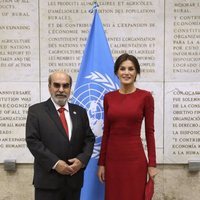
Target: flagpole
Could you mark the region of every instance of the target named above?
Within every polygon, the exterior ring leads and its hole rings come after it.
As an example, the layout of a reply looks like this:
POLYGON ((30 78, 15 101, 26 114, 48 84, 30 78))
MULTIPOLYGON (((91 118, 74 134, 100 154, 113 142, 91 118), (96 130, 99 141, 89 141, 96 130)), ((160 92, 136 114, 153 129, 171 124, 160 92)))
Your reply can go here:
POLYGON ((99 6, 98 2, 96 1, 98 0, 94 0, 93 2, 93 6, 92 9, 89 10, 90 13, 94 13, 94 11, 96 11, 99 6))
POLYGON ((98 4, 97 0, 93 0, 93 4, 97 3, 98 4))

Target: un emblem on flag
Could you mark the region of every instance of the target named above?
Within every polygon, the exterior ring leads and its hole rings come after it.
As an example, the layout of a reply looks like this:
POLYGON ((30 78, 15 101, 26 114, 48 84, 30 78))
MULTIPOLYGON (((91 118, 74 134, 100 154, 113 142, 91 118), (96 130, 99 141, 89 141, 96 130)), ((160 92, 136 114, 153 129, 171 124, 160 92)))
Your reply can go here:
POLYGON ((75 88, 72 98, 72 102, 81 106, 87 110, 87 112, 92 130, 96 137, 96 141, 94 147, 92 158, 94 158, 98 159, 99 155, 100 148, 102 135, 103 131, 103 121, 104 117, 103 108, 103 98, 106 92, 112 91, 118 88, 118 85, 113 82, 111 78, 107 75, 106 74, 104 75, 98 72, 91 72, 90 75, 89 75, 84 78, 88 81, 84 81, 84 83, 79 86, 80 87, 75 88))

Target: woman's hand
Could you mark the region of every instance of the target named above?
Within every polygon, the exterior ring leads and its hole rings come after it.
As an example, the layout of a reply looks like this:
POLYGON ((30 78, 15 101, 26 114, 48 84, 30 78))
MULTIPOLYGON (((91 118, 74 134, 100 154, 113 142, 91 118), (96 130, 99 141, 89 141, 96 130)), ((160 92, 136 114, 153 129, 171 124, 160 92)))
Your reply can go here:
POLYGON ((99 166, 98 169, 98 173, 97 174, 100 182, 103 183, 105 182, 105 167, 103 166, 99 166))
POLYGON ((148 173, 151 178, 154 178, 158 173, 158 169, 154 167, 148 167, 148 173))

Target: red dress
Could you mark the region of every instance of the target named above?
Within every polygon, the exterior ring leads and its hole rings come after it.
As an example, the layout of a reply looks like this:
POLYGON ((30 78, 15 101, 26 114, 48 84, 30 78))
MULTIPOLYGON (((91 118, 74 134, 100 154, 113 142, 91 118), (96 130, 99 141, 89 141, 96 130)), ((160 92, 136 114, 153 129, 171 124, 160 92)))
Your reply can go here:
POLYGON ((150 92, 136 88, 135 92, 128 94, 122 94, 117 91, 107 93, 104 98, 104 129, 99 160, 98 165, 102 165, 105 166, 105 200, 144 200, 144 194, 147 175, 147 167, 156 165, 155 145, 154 134, 154 101, 150 92), (141 132, 142 119, 145 119, 145 131, 148 153, 148 159, 146 158, 140 136, 141 132))

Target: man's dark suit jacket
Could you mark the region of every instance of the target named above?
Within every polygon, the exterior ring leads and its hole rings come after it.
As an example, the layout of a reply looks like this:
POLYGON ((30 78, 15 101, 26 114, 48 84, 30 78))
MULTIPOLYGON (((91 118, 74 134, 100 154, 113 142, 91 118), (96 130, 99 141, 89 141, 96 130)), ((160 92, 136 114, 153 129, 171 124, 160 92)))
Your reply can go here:
POLYGON ((34 157, 34 174, 33 183, 36 188, 47 189, 56 189, 65 184, 75 189, 81 188, 83 184, 83 179, 84 167, 73 176, 66 175, 62 175, 58 173, 52 169, 55 164, 58 160, 62 160, 66 161, 72 158, 78 158, 86 166, 89 160, 92 153, 95 139, 94 135, 89 125, 89 121, 87 115, 86 110, 79 106, 74 104, 69 103, 69 111, 72 122, 72 134, 70 142, 61 123, 59 116, 55 107, 50 98, 45 102, 39 103, 34 105, 29 108, 26 126, 26 137, 27 145, 34 157))

